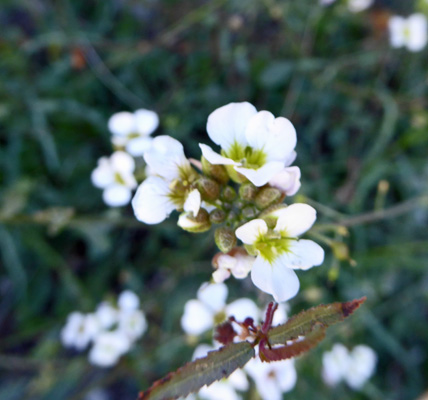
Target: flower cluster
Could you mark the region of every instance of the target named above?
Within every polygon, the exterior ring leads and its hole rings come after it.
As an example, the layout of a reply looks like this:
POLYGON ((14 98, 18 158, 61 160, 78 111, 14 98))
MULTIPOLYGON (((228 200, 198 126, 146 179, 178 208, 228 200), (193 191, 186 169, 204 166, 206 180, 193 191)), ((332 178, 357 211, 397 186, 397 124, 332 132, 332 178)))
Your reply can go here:
POLYGON ((335 344, 330 352, 323 353, 323 361, 322 377, 326 384, 330 386, 334 386, 344 380, 352 389, 357 390, 361 389, 369 378, 373 375, 376 366, 377 358, 376 353, 369 347, 365 345, 358 345, 351 351, 341 344, 335 344))
POLYGON ((299 236, 311 228, 316 219, 316 212, 311 206, 304 204, 283 205, 284 198, 295 194, 300 188, 300 168, 291 165, 296 157, 295 149, 297 141, 296 131, 292 123, 284 117, 276 117, 268 111, 258 111, 248 102, 227 104, 208 115, 207 132, 211 140, 221 148, 217 151, 205 144, 200 144, 202 156, 200 161, 187 159, 181 143, 169 136, 159 136, 154 139, 150 148, 142 154, 148 167, 149 176, 139 187, 132 201, 133 208, 137 219, 150 225, 164 221, 174 210, 181 212, 177 223, 182 229, 192 232, 204 232, 215 226, 215 241, 220 251, 213 259, 214 268, 213 281, 221 283, 232 275, 243 280, 251 271, 251 278, 258 288, 272 295, 279 302, 286 301, 296 295, 300 285, 294 269, 306 269, 322 264, 325 252, 319 245, 309 240, 299 240, 299 236), (237 239, 243 243, 238 247, 237 239))
POLYGON ((106 204, 112 207, 117 207, 127 205, 130 201, 132 196, 132 192, 137 186, 137 181, 135 177, 136 164, 134 158, 140 156, 146 151, 150 149, 153 140, 150 135, 155 131, 159 123, 158 115, 152 111, 141 109, 133 113, 127 112, 120 112, 113 115, 108 122, 108 127, 112 135, 111 139, 113 146, 116 151, 109 157, 103 157, 98 160, 98 165, 92 173, 91 178, 93 185, 98 188, 103 189, 103 199, 106 204))
POLYGON ((73 312, 68 316, 67 321, 61 332, 61 339, 64 346, 74 348, 79 351, 86 349, 91 344, 93 345, 89 353, 89 361, 93 364, 102 367, 109 367, 115 365, 123 354, 127 353, 135 342, 143 335, 147 328, 147 322, 144 314, 139 308, 140 303, 136 294, 128 290, 120 294, 116 308, 106 301, 99 304, 95 312, 87 314, 79 312, 73 312))

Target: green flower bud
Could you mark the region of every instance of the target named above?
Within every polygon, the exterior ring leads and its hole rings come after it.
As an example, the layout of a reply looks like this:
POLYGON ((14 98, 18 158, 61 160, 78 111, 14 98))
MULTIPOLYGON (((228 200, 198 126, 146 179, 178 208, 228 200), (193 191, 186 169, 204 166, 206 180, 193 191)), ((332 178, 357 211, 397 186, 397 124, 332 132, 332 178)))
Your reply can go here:
POLYGON ((227 253, 233 249, 236 245, 237 241, 234 231, 232 229, 225 227, 220 227, 222 228, 217 228, 215 232, 215 242, 217 246, 223 253, 227 253))
POLYGON ((262 210, 263 210, 272 205, 277 203, 281 200, 283 195, 282 195, 281 191, 275 188, 268 187, 262 188, 255 198, 255 203, 258 208, 262 210))
POLYGON ((203 208, 201 208, 197 216, 195 217, 192 212, 188 212, 182 213, 179 217, 178 222, 178 226, 185 230, 189 232, 198 233, 204 232, 210 229, 211 224, 208 212, 203 208))
POLYGON ((227 202, 233 202, 233 201, 236 197, 236 191, 230 186, 226 186, 223 190, 221 196, 222 199, 227 202))
POLYGON ((256 209, 252 206, 247 206, 242 209, 242 216, 246 219, 253 219, 258 213, 256 209))
POLYGON ((218 199, 220 194, 220 187, 218 183, 214 180, 209 178, 203 177, 202 177, 198 180, 197 184, 197 188, 201 194, 202 199, 206 201, 213 201, 218 199))
POLYGON ((202 169, 203 173, 208 176, 214 179, 218 182, 222 184, 224 184, 228 182, 229 181, 229 177, 228 173, 226 169, 223 165, 214 165, 209 163, 204 157, 201 158, 202 169))
POLYGON ((257 194, 259 189, 257 187, 250 183, 245 183, 240 186, 239 191, 239 197, 243 200, 248 202, 254 200, 257 194))
POLYGON ((348 261, 350 257, 349 250, 348 246, 345 243, 337 241, 332 241, 331 246, 334 256, 340 261, 348 261))
POLYGON ((224 221, 226 217, 226 213, 222 210, 218 209, 214 209, 216 210, 211 211, 209 215, 211 223, 218 224, 224 222, 224 221))

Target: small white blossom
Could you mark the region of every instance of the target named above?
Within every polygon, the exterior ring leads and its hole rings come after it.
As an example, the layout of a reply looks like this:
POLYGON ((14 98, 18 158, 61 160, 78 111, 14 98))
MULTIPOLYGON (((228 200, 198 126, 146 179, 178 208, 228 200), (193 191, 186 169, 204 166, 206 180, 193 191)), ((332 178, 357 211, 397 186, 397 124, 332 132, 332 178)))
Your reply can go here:
POLYGON ((134 112, 120 112, 111 116, 108 122, 109 129, 113 135, 112 141, 115 146, 124 147, 128 153, 134 156, 140 156, 150 148, 152 140, 150 136, 156 129, 159 124, 159 119, 157 114, 149 110, 141 109, 134 112))
POLYGON ((258 392, 263 400, 280 400, 283 398, 283 394, 292 390, 295 386, 297 379, 297 374, 294 365, 294 360, 287 360, 269 363, 262 362, 258 356, 248 362, 244 368, 246 371, 254 381, 258 392))
POLYGON ((100 324, 98 318, 93 314, 89 314, 85 315, 79 312, 73 312, 68 316, 66 325, 64 327, 61 332, 61 339, 64 345, 68 347, 73 347, 79 350, 84 350, 95 337, 96 337, 100 330, 100 324))
POLYGON ((118 319, 118 310, 115 308, 110 304, 106 302, 102 302, 97 308, 95 314, 99 322, 102 329, 110 329, 113 325, 117 323, 118 319))
POLYGON ((323 361, 322 376, 325 383, 330 386, 335 386, 343 380, 354 390, 358 390, 362 388, 366 382, 373 374, 376 366, 377 358, 376 354, 370 347, 363 345, 357 345, 350 353, 346 347, 341 344, 335 344, 331 351, 323 354, 323 361))
POLYGON ((390 43, 393 48, 406 47, 409 51, 416 52, 421 51, 426 46, 428 39, 427 29, 428 31, 426 16, 420 13, 410 15, 407 19, 400 16, 394 16, 390 18, 389 23, 390 43))
POLYGON ((92 183, 97 187, 103 189, 103 199, 106 204, 113 207, 122 206, 128 204, 131 199, 131 191, 137 187, 137 183, 134 175, 135 163, 133 158, 127 153, 120 151, 116 151, 109 158, 103 157, 99 159, 97 168, 92 172, 91 177, 92 183))
POLYGON ((230 277, 231 273, 236 279, 243 279, 247 277, 250 272, 255 259, 255 257, 248 255, 244 249, 240 248, 236 248, 227 254, 220 253, 214 257, 213 264, 216 268, 212 275, 215 282, 218 283, 223 282, 230 277))
POLYGON ((132 342, 136 340, 141 337, 147 328, 147 324, 146 319, 144 313, 140 310, 131 310, 129 311, 121 311, 119 315, 119 320, 118 327, 119 331, 123 332, 132 342))
POLYGON ((256 186, 263 186, 285 167, 289 165, 295 157, 296 133, 294 126, 288 119, 281 117, 275 118, 272 113, 265 111, 258 112, 254 106, 247 102, 241 103, 231 103, 217 109, 209 115, 207 126, 207 132, 212 141, 221 147, 221 155, 215 152, 208 145, 200 144, 203 155, 211 164, 226 165, 232 178, 237 181, 243 181, 242 176, 250 181, 256 186))
POLYGON ((89 361, 94 365, 102 367, 109 367, 114 365, 118 362, 119 358, 129 350, 131 343, 128 337, 122 331, 114 331, 112 332, 104 332, 100 334, 95 338, 93 346, 89 354, 89 361))
POLYGON ((200 205, 200 195, 198 191, 190 187, 189 183, 193 178, 195 173, 184 153, 183 147, 180 142, 168 136, 159 136, 154 139, 150 150, 144 153, 144 158, 150 170, 151 175, 140 185, 132 201, 134 212, 138 220, 148 224, 156 224, 161 222, 168 217, 171 212, 176 209, 182 210, 185 206, 194 213, 198 213, 200 205))
POLYGON ((227 286, 222 283, 219 284, 203 284, 197 292, 197 299, 193 299, 186 302, 183 315, 181 319, 181 325, 184 331, 190 335, 199 335, 208 330, 213 328, 217 324, 222 322, 229 316, 233 316, 239 321, 244 320, 247 316, 257 320, 260 311, 252 300, 244 298, 236 300, 226 306, 226 300, 228 293, 227 286))
POLYGON ((277 302, 287 301, 296 295, 299 289, 299 281, 294 269, 307 269, 322 264, 324 257, 324 251, 319 245, 310 240, 297 240, 297 237, 304 233, 312 226, 316 219, 316 212, 311 206, 304 204, 294 204, 287 207, 274 211, 275 216, 278 217, 275 227, 271 230, 263 219, 255 219, 239 227, 235 232, 236 236, 247 245, 250 251, 256 253, 257 257, 251 271, 251 277, 254 284, 261 290, 272 295, 277 302))

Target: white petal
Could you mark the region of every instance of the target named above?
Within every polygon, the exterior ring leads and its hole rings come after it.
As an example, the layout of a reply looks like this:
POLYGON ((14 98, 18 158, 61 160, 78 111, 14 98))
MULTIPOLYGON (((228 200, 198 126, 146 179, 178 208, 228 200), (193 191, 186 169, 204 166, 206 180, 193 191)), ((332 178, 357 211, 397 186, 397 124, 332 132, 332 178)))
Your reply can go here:
POLYGON ((214 350, 213 346, 206 344, 201 344, 196 347, 192 356, 192 360, 198 359, 207 356, 208 352, 212 351, 214 350))
POLYGON ((247 391, 249 387, 249 383, 247 378, 246 375, 243 370, 238 369, 229 376, 228 380, 232 386, 233 387, 237 390, 242 391, 247 391))
POLYGON ((291 391, 295 387, 297 380, 297 375, 296 370, 294 366, 294 359, 289 359, 291 360, 286 360, 278 362, 273 365, 276 370, 276 375, 278 384, 282 392, 283 393, 291 391))
POLYGON ((288 304, 281 303, 283 304, 279 304, 274 316, 272 323, 272 326, 274 326, 282 324, 286 322, 288 318, 288 314, 289 308, 288 304))
POLYGON ((236 229, 235 233, 236 237, 246 244, 250 245, 255 243, 261 236, 265 235, 268 231, 268 227, 265 221, 261 219, 255 219, 243 225, 236 229))
POLYGON ((105 203, 109 206, 114 207, 118 207, 126 205, 130 202, 132 194, 130 189, 122 185, 117 184, 113 184, 106 188, 103 193, 103 199, 105 203))
POLYGON ((274 296, 275 301, 280 302, 287 301, 296 295, 299 289, 299 282, 297 276, 293 270, 277 262, 272 265, 260 256, 258 256, 254 264, 251 273, 251 277, 254 284, 261 290, 274 296))
POLYGON ((103 302, 98 306, 96 311, 95 314, 99 321, 102 328, 105 329, 109 329, 117 322, 118 318, 118 311, 108 303, 107 302, 103 302))
POLYGON ((209 115, 207 125, 207 131, 209 136, 212 141, 227 151, 232 144, 236 142, 245 146, 247 143, 245 137, 245 130, 248 122, 253 115, 257 113, 256 107, 247 102, 241 103, 231 103, 217 109, 209 115))
POLYGON ((205 304, 198 300, 190 300, 185 304, 184 313, 181 319, 181 325, 183 329, 187 334, 194 335, 199 335, 214 326, 214 314, 205 304))
POLYGON ((200 147, 203 155, 207 160, 210 163, 214 165, 240 165, 240 163, 238 163, 213 151, 210 147, 204 144, 199 144, 200 147))
POLYGON ((229 382, 224 380, 215 382, 209 386, 203 386, 198 393, 198 395, 201 399, 206 400, 241 400, 241 398, 236 392, 229 382))
POLYGON ((428 31, 427 21, 426 17, 422 14, 413 14, 408 18, 409 36, 407 43, 408 50, 416 52, 420 51, 426 46, 428 38, 427 36, 428 34, 427 29, 428 31))
POLYGON ((108 122, 108 127, 111 132, 116 135, 123 136, 133 133, 135 133, 136 128, 135 121, 135 117, 133 113, 128 112, 120 112, 112 115, 108 122))
POLYGON ((98 166, 93 171, 91 175, 91 180, 94 186, 100 188, 104 188, 108 186, 114 182, 114 172, 111 166, 109 161, 107 157, 103 157, 98 160, 98 166))
POLYGON ((306 204, 296 203, 282 209, 277 213, 278 217, 277 223, 274 229, 277 232, 284 233, 284 236, 291 237, 296 237, 302 234, 312 227, 312 226, 316 220, 316 210, 312 207, 306 204))
POLYGON ((344 374, 344 378, 348 385, 355 390, 359 390, 372 375, 374 371, 376 366, 377 358, 376 354, 370 347, 363 345, 359 345, 354 348, 350 354, 350 360, 349 365, 344 374))
POLYGON ((229 270, 221 268, 219 268, 212 273, 212 278, 215 283, 222 283, 229 278, 231 274, 229 270))
POLYGON ((292 151, 286 159, 285 162, 284 166, 287 167, 291 165, 295 160, 297 156, 297 153, 294 151, 292 151))
POLYGON ((122 333, 118 331, 114 331, 112 332, 104 332, 98 335, 89 354, 89 361, 93 364, 102 367, 109 367, 115 365, 120 357, 129 350, 131 344, 128 338, 122 333))
POLYGON ((405 38, 404 31, 407 25, 407 23, 403 17, 398 16, 394 16, 389 19, 388 24, 389 31, 390 35, 390 42, 393 47, 397 48, 403 46, 405 43, 405 38))
POLYGON ((125 290, 119 295, 118 300, 118 306, 121 310, 128 311, 133 311, 138 309, 140 304, 140 301, 137 295, 133 292, 129 290, 125 290))
POLYGON ((251 182, 256 186, 260 187, 264 185, 278 173, 282 170, 284 166, 284 162, 278 161, 272 161, 265 164, 261 167, 257 169, 252 169, 241 167, 235 167, 235 170, 247 178, 251 182))
POLYGON ((168 197, 169 187, 167 183, 161 178, 153 176, 150 176, 140 185, 132 201, 132 204, 136 218, 141 221, 148 224, 156 224, 161 222, 168 217, 171 212, 176 208, 168 197))
POLYGON ((291 167, 287 167, 282 170, 278 173, 269 181, 269 185, 280 190, 288 196, 292 196, 297 193, 301 185, 300 181, 301 173, 299 168, 295 166, 291 167))
POLYGON ((199 212, 201 204, 201 196, 200 192, 196 189, 193 189, 188 195, 184 203, 184 211, 193 213, 193 216, 196 217, 199 212))
POLYGON ((150 169, 152 174, 158 175, 169 181, 179 178, 180 174, 180 168, 191 166, 190 165, 184 154, 183 146, 179 141, 169 136, 159 136, 153 139, 151 149, 144 153, 144 158, 150 169))
POLYGON ((345 346, 341 344, 335 344, 330 352, 327 352, 323 354, 322 362, 323 366, 322 371, 322 377, 325 383, 330 386, 335 386, 343 379, 349 368, 350 360, 349 353, 345 346))
POLYGON ((372 5, 373 4, 373 0, 348 0, 348 6, 350 11, 355 13, 360 12, 366 9, 372 5))
POLYGON ((289 248, 289 252, 281 256, 281 261, 289 268, 306 270, 314 266, 318 266, 322 264, 324 260, 324 251, 321 246, 314 242, 310 240, 302 240, 296 241, 292 241, 289 248))
POLYGON ((237 321, 242 322, 248 317, 251 317, 257 323, 259 316, 260 312, 254 301, 247 298, 243 298, 236 300, 226 306, 226 315, 235 317, 237 321))
POLYGON ((147 151, 149 151, 151 147, 153 139, 150 137, 140 137, 133 139, 129 140, 127 144, 126 145, 126 151, 134 157, 141 156, 147 151))
POLYGON ((206 284, 208 283, 202 285, 199 289, 197 293, 197 298, 204 304, 208 307, 215 313, 220 311, 225 307, 226 299, 228 294, 228 290, 226 285, 222 283, 216 284, 206 284))
POLYGON ((246 137, 250 146, 256 149, 262 150, 266 153, 268 161, 281 161, 283 162, 290 157, 290 153, 294 150, 297 142, 296 132, 294 127, 288 119, 281 117, 275 118, 269 111, 260 111, 252 117, 248 124, 246 131, 246 137))
POLYGON ((238 254, 234 257, 236 258, 236 262, 230 269, 231 271, 233 276, 237 279, 242 279, 246 278, 251 270, 253 264, 255 260, 255 257, 247 255, 242 255, 238 254))
POLYGON ((116 151, 111 155, 110 160, 113 169, 118 172, 125 173, 132 173, 135 169, 135 163, 134 159, 130 155, 125 152, 120 151, 116 151))
POLYGON ((156 112, 144 109, 139 109, 134 112, 135 117, 135 121, 137 132, 143 135, 149 135, 155 131, 159 124, 159 118, 156 112))
POLYGON ((119 315, 119 320, 118 329, 122 332, 133 342, 139 338, 143 335, 147 328, 147 324, 146 319, 144 313, 140 310, 123 310, 119 315))

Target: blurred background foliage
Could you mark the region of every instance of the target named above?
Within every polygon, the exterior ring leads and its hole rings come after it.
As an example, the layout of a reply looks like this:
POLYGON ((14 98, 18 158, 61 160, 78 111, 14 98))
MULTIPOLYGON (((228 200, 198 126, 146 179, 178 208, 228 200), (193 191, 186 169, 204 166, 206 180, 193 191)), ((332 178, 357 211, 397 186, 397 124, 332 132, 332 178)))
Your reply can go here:
MULTIPOLYGON (((325 9, 315 0, 294 1, 266 0, 231 1, 121 0, 94 1, 3 0, 0 12, 0 145, 1 182, 0 227, 0 399, 84 399, 93 388, 105 388, 110 399, 135 399, 137 391, 189 359, 194 347, 181 332, 179 322, 185 301, 193 298, 199 285, 211 277, 210 260, 215 251, 211 234, 191 235, 178 230, 175 215, 159 226, 145 226, 135 220, 131 209, 109 209, 102 203, 101 192, 90 184, 90 175, 99 157, 112 153, 107 121, 114 112, 145 107, 159 112, 161 125, 156 134, 168 134, 183 142, 188 156, 199 158, 198 142, 208 143, 205 127, 208 114, 227 102, 248 100, 260 108, 291 119, 298 131, 297 162, 302 171, 302 189, 294 201, 307 201, 318 209, 320 225, 313 235, 328 234, 337 253, 342 240, 348 245, 353 263, 337 260, 326 243, 327 258, 323 266, 300 275, 302 291, 291 303, 292 313, 317 304, 368 295, 367 303, 352 319, 333 329, 320 347, 297 360, 298 384, 285 398, 314 399, 415 399, 428 389, 428 270, 427 197, 428 167, 427 50, 416 54, 390 48, 386 26, 389 14, 409 15, 414 9, 413 1, 379 1, 367 12, 352 14, 341 1, 325 9), (149 321, 149 330, 137 346, 115 368, 104 370, 90 366, 85 355, 62 348, 58 335, 71 311, 92 312, 98 303, 126 288, 138 292, 149 321), (333 390, 325 386, 320 378, 321 354, 337 341, 349 346, 364 343, 374 348, 380 357, 376 375, 360 394, 342 385, 333 390), (343 239, 335 224, 347 226, 350 234, 343 239)), ((248 295, 263 305, 270 299, 255 289, 250 281, 230 281, 230 299, 248 295)))

